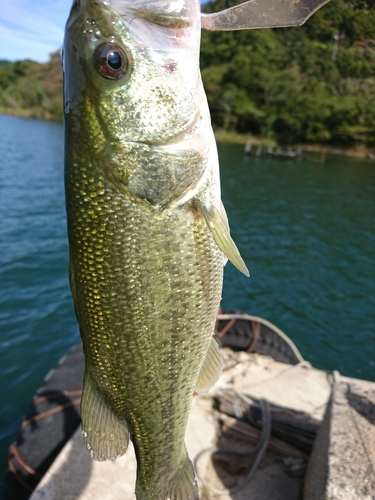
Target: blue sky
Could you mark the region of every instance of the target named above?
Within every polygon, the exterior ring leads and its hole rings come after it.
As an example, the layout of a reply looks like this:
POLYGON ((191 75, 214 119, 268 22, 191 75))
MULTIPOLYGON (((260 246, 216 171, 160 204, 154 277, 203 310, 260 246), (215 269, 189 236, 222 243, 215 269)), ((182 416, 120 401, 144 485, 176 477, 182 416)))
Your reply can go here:
POLYGON ((64 33, 64 26, 67 19, 72 2, 72 0, 0 0, 0 59, 7 59, 13 61, 27 58, 42 62, 48 61, 50 53, 61 47, 64 33))
POLYGON ((62 44, 64 32, 64 27, 72 4, 72 0, 0 0, 0 59, 5 59, 13 61, 27 58, 41 62, 46 62, 49 58, 50 53, 60 48, 62 44))

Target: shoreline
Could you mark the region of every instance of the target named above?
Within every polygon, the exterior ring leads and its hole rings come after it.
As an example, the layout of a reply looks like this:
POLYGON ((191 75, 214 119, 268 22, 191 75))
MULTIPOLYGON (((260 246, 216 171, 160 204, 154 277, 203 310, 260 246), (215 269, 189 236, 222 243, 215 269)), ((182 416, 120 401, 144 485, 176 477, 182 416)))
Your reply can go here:
POLYGON ((45 112, 45 114, 38 109, 33 108, 31 109, 17 109, 17 110, 2 108, 0 106, 0 115, 10 116, 29 119, 33 119, 49 121, 55 123, 61 123, 64 121, 55 117, 54 117, 52 113, 45 112))
MULTIPOLYGON (((305 143, 300 143, 289 146, 295 150, 300 148, 305 152, 314 153, 324 155, 329 154, 374 160, 375 158, 375 150, 364 146, 352 147, 348 147, 336 145, 329 145, 305 143)), ((214 129, 215 138, 218 143, 231 144, 235 144, 245 146, 246 142, 251 142, 253 146, 261 145, 264 147, 271 145, 276 148, 279 145, 274 140, 248 134, 241 134, 234 131, 225 131, 221 129, 214 129)), ((0 114, 8 116, 12 116, 31 119, 40 119, 57 123, 62 123, 62 121, 51 116, 43 116, 43 113, 39 113, 34 109, 27 110, 21 109, 17 110, 12 110, 0 108, 0 114)))
MULTIPOLYGON (((375 150, 365 146, 349 147, 331 144, 331 145, 304 143, 298 143, 289 146, 291 149, 296 150, 300 147, 305 152, 314 153, 322 155, 330 154, 335 155, 374 160, 375 158, 375 150)), ((232 131, 225 131, 221 129, 214 129, 214 134, 217 142, 225 144, 236 144, 245 146, 248 141, 254 146, 261 145, 266 148, 270 145, 274 147, 279 146, 277 142, 271 139, 263 138, 258 136, 254 136, 250 134, 242 134, 232 131)))

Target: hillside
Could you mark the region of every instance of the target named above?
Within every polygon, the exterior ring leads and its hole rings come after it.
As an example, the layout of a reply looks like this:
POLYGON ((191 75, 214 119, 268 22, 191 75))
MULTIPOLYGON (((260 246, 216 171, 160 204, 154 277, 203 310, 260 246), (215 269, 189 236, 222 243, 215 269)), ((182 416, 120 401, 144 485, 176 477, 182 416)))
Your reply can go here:
POLYGON ((61 121, 63 117, 62 99, 63 89, 63 81, 60 52, 58 51, 51 55, 50 61, 44 64, 37 63, 29 60, 19 61, 12 63, 0 61, 0 113, 50 120, 61 121))
MULTIPOLYGON (((270 29, 220 33, 203 32, 201 55, 202 74, 215 126, 239 132, 248 132, 277 140, 282 143, 311 142, 339 142, 347 144, 358 142, 375 145, 375 0, 332 0, 313 15, 304 26, 290 29, 270 29), (337 52, 334 51, 334 37, 338 38, 337 52)), ((217 0, 206 5, 208 11, 221 10, 223 0, 217 0)), ((228 6, 237 2, 226 1, 228 6)))
MULTIPOLYGON (((282 144, 301 142, 375 146, 375 0, 332 0, 300 28, 254 30, 238 32, 202 32, 201 64, 202 74, 210 106, 214 128, 241 133, 248 133, 277 141, 282 144)), ((62 77, 60 56, 57 51, 46 64, 24 61, 13 63, 0 62, 0 112, 56 120, 62 120, 62 77)), ((238 2, 231 0, 215 0, 205 5, 205 10, 213 12, 238 2)))

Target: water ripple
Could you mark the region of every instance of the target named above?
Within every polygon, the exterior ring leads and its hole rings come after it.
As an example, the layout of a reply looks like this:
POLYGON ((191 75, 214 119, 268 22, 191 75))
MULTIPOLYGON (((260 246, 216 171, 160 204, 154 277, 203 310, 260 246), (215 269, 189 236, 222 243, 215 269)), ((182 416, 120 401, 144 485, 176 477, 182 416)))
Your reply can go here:
MULTIPOLYGON (((375 256, 375 170, 372 162, 342 158, 328 157, 326 165, 322 166, 305 161, 297 162, 246 158, 238 146, 222 146, 220 150, 223 198, 228 213, 232 234, 251 272, 250 280, 244 277, 228 263, 225 269, 225 282, 222 306, 228 309, 241 310, 261 316, 276 324, 294 340, 304 356, 315 366, 326 369, 339 369, 343 374, 375 380, 375 256)), ((3 399, 0 408, 0 471, 6 467, 6 450, 37 387, 41 386, 45 375, 79 338, 67 275, 68 261, 63 182, 63 141, 61 125, 10 117, 0 116, 0 162, 0 207, 2 218, 0 262, 0 281, 3 289, 0 295, 0 344, 2 359, 0 371, 3 399)))
POLYGON ((61 125, 31 120, 0 116, 0 131, 2 139, 0 146, 0 206, 2 221, 0 264, 0 280, 2 287, 0 298, 0 345, 2 356, 0 374, 3 398, 0 408, 0 468, 2 477, 6 464, 6 450, 15 435, 21 416, 25 412, 36 389, 43 384, 43 379, 46 374, 79 338, 67 277, 68 261, 63 180, 63 131, 61 125))
POLYGON ((245 158, 240 147, 223 145, 220 149, 223 195, 233 235, 250 270, 251 278, 246 280, 228 264, 225 274, 223 307, 239 309, 263 316, 272 321, 293 338, 305 357, 318 367, 328 369, 339 369, 343 374, 375 380, 374 360, 375 356, 375 259, 373 250, 375 246, 375 169, 371 161, 334 157, 329 157, 323 167, 314 163, 245 158))

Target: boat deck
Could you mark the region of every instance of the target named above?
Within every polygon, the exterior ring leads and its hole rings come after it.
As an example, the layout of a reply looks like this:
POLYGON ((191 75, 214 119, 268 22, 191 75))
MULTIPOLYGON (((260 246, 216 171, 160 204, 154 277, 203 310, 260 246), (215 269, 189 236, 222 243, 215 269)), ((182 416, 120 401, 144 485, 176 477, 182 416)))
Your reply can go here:
MULTIPOLYGON (((190 458, 195 462, 202 500, 269 500, 375 500, 375 383, 340 376, 339 372, 327 372, 315 369, 304 360, 291 341, 273 325, 257 316, 223 314, 218 318, 217 333, 224 359, 224 369, 220 379, 206 396, 194 395, 186 436, 186 443, 190 458)), ((37 394, 31 412, 24 422, 16 445, 11 446, 9 478, 20 487, 37 485, 29 500, 133 500, 136 472, 136 459, 131 445, 125 456, 112 462, 94 462, 86 450, 79 427, 62 448, 63 444, 73 431, 68 431, 67 424, 76 429, 80 422, 78 409, 83 369, 83 355, 81 346, 77 346, 47 378, 47 383, 37 394), (48 445, 50 451, 46 454, 43 449, 48 445)), ((30 492, 19 490, 19 494, 10 493, 6 500, 29 498, 30 492)))
MULTIPOLYGON (((253 448, 261 434, 261 430, 238 420, 229 415, 232 409, 222 411, 214 408, 225 404, 225 397, 232 392, 250 395, 255 405, 261 398, 267 399, 273 408, 284 408, 286 413, 297 415, 309 422, 321 422, 331 393, 332 379, 330 374, 313 368, 307 363, 292 365, 277 362, 266 356, 223 349, 225 360, 225 369, 221 378, 209 395, 194 397, 186 437, 187 446, 190 457, 194 460, 203 449, 219 446, 243 451, 253 448)), ((212 461, 209 452, 202 456, 196 464, 199 475, 206 484, 201 484, 201 499, 247 499, 300 500, 309 452, 302 450, 275 437, 271 437, 268 447, 253 477, 244 488, 235 493, 228 492, 221 495, 212 492, 212 488, 229 488, 237 484, 251 464, 253 457, 245 459, 223 455, 212 461)), ((88 453, 78 430, 59 455, 32 495, 30 500, 95 500, 135 499, 134 491, 136 464, 133 449, 128 450, 125 456, 113 462, 93 462, 88 453)))

